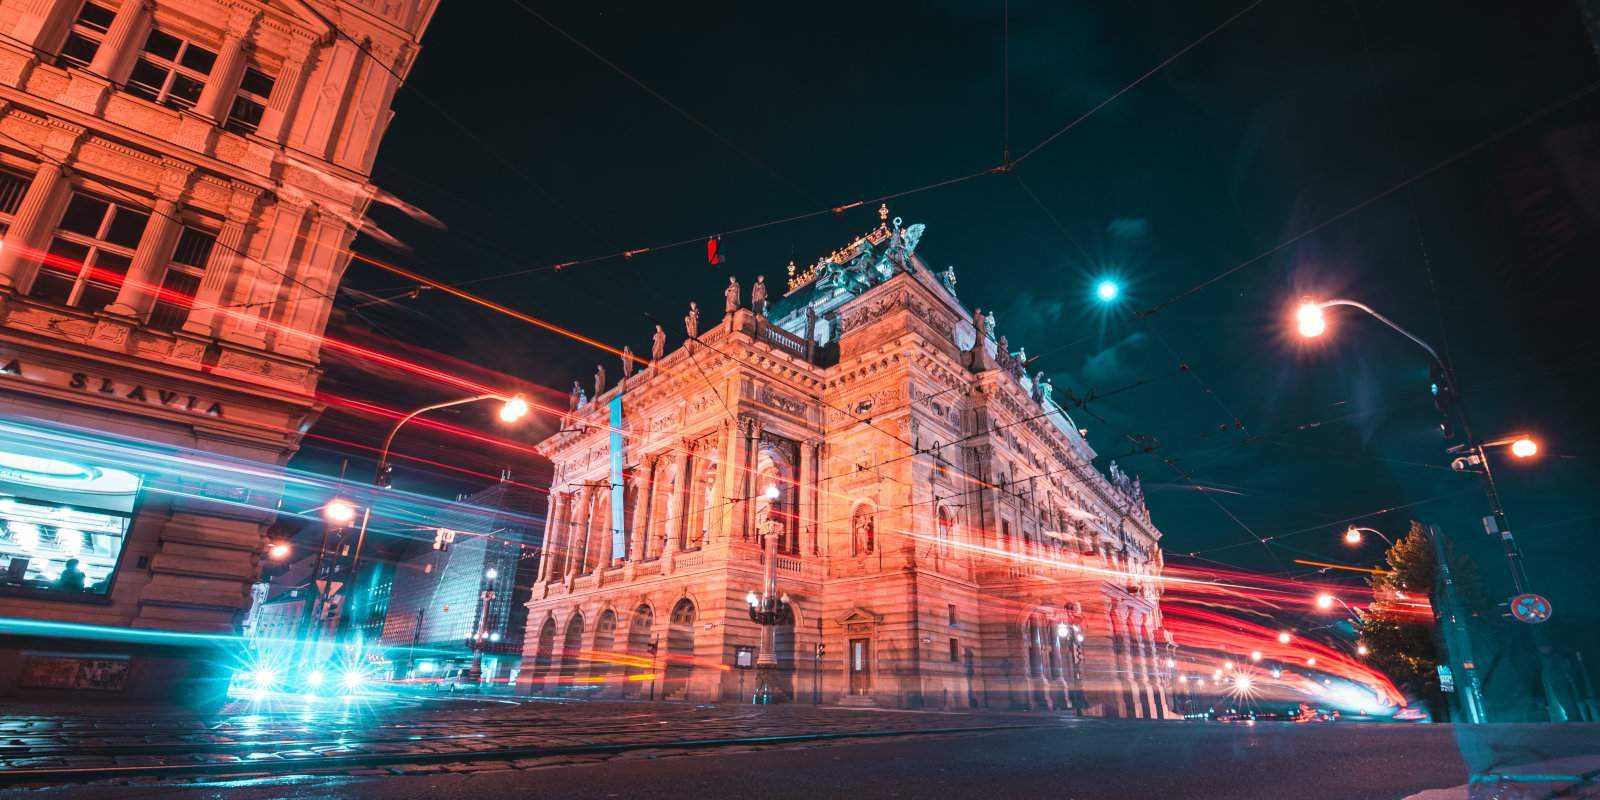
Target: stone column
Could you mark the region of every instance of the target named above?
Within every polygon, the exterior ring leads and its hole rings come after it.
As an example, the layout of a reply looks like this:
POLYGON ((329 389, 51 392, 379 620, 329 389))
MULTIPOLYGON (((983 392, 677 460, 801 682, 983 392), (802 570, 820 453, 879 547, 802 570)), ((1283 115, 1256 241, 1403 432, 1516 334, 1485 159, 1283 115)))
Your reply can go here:
POLYGON ((236 311, 224 322, 222 336, 228 340, 258 348, 264 347, 268 321, 277 303, 280 287, 297 248, 300 232, 310 207, 280 199, 269 215, 264 229, 268 232, 265 250, 259 262, 245 262, 230 303, 236 311))
POLYGON ((247 227, 253 216, 255 204, 260 193, 258 189, 241 183, 235 185, 224 222, 220 229, 189 315, 183 327, 184 332, 209 337, 218 333, 217 317, 219 313, 229 316, 249 312, 234 308, 222 308, 224 293, 230 283, 242 279, 242 272, 245 267, 246 237, 247 227))
POLYGON ((666 539, 663 554, 668 555, 677 552, 680 548, 680 538, 685 534, 688 515, 688 503, 692 497, 690 476, 691 458, 687 442, 680 442, 677 457, 677 481, 674 490, 676 501, 675 513, 663 520, 666 539))
POLYGON ((566 561, 566 576, 570 578, 578 574, 583 557, 583 549, 586 545, 589 516, 589 501, 592 488, 586 484, 581 486, 576 503, 572 530, 567 538, 566 561), (580 530, 584 533, 578 536, 580 530))
POLYGON ((740 469, 741 476, 739 498, 738 530, 741 539, 748 539, 756 529, 752 521, 756 505, 754 501, 756 457, 761 430, 761 424, 758 418, 751 416, 744 416, 740 420, 743 433, 741 446, 740 469))
POLYGON ((540 562, 537 582, 542 583, 549 581, 552 568, 555 539, 564 505, 562 495, 556 490, 551 491, 547 508, 545 531, 542 544, 540 562))
POLYGON ((647 458, 648 465, 642 478, 636 489, 636 495, 632 526, 632 534, 628 541, 629 547, 628 560, 636 562, 645 558, 650 512, 651 499, 656 467, 655 458, 647 458))
POLYGON ((291 283, 287 288, 287 299, 279 320, 282 326, 275 343, 275 350, 310 360, 315 358, 320 349, 326 312, 331 306, 339 275, 336 270, 344 255, 349 227, 344 221, 324 213, 313 226, 299 261, 305 266, 293 270, 291 283))
POLYGON ((149 12, 147 6, 148 0, 123 0, 87 71, 113 83, 120 85, 126 81, 134 63, 134 55, 141 47, 148 32, 149 12))
POLYGON ((127 275, 120 288, 114 302, 106 307, 106 313, 141 319, 150 310, 172 252, 180 226, 177 220, 179 205, 175 197, 162 197, 156 203, 140 239, 127 275))
POLYGON ((36 54, 52 40, 52 33, 58 33, 71 24, 71 19, 69 15, 76 11, 80 4, 66 0, 24 0, 11 4, 18 7, 12 12, 16 15, 8 35, 20 46, 32 49, 36 54))
POLYGON ((215 63, 193 111, 220 124, 225 121, 231 109, 232 101, 237 90, 246 64, 247 44, 251 31, 260 12, 253 8, 239 7, 230 15, 227 26, 215 63))
POLYGON ((797 499, 800 530, 805 538, 801 552, 808 552, 813 555, 820 555, 818 523, 815 506, 818 487, 817 472, 818 453, 821 443, 816 439, 809 439, 801 443, 800 450, 798 495, 797 499))
POLYGON ((49 232, 48 212, 53 206, 63 186, 64 168, 55 162, 45 160, 40 165, 21 202, 3 244, 0 244, 0 291, 11 289, 24 290, 30 288, 40 260, 37 255, 46 245, 49 232))
POLYGON ((293 35, 291 39, 287 56, 277 76, 256 134, 267 140, 280 144, 284 142, 290 129, 290 125, 310 72, 309 65, 317 46, 317 42, 303 35, 293 35))
POLYGON ((720 459, 718 528, 725 540, 732 541, 737 538, 736 531, 738 514, 743 508, 739 501, 740 477, 742 470, 741 452, 742 442, 742 426, 739 418, 731 418, 725 426, 720 459))

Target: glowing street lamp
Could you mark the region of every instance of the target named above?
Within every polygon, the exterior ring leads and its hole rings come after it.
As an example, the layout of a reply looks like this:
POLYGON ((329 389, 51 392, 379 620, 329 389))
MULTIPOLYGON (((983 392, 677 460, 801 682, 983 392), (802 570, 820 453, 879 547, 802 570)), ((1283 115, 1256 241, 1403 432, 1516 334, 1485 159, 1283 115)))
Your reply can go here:
POLYGON ((353 521, 356 515, 356 506, 349 501, 341 498, 335 498, 326 504, 323 509, 323 515, 326 521, 338 526, 346 525, 353 521))
POLYGON ((1250 658, 1252 662, 1259 662, 1262 660, 1263 656, 1262 652, 1259 650, 1255 650, 1250 653, 1250 658))
POLYGON ((1345 542, 1353 546, 1357 546, 1361 544, 1363 540, 1363 533, 1372 533, 1391 546, 1395 543, 1380 531, 1373 528, 1356 526, 1349 526, 1343 536, 1345 542))
POLYGON ((1538 454, 1539 450, 1539 445, 1535 440, 1529 437, 1524 436, 1518 438, 1511 443, 1510 448, 1513 455, 1518 458, 1530 458, 1538 454))
POLYGON ((1364 644, 1358 644, 1357 650, 1357 654, 1361 656, 1366 656, 1370 654, 1370 650, 1368 646, 1364 644))
POLYGON ((523 418, 528 414, 530 407, 525 398, 519 394, 505 400, 498 412, 500 420, 506 423, 513 423, 523 418))
POLYGON ((272 559, 277 560, 281 560, 287 557, 291 553, 291 548, 289 544, 283 542, 279 542, 272 545, 268 551, 268 556, 272 559))
POLYGON ((1278 643, 1286 645, 1290 643, 1292 639, 1291 633, 1287 631, 1283 631, 1278 634, 1277 639, 1278 643))
POLYGON ((1333 594, 1326 592, 1321 592, 1316 597, 1315 602, 1317 609, 1327 610, 1332 608, 1337 598, 1333 594))
POLYGON ((484 575, 485 579, 492 581, 498 577, 498 571, 493 567, 491 567, 486 570, 484 575))
POLYGON ((1096 284, 1095 291, 1096 297, 1102 302, 1111 302, 1117 299, 1120 294, 1120 287, 1114 280, 1108 279, 1103 279, 1096 284))
POLYGON ((1322 311, 1323 305, 1307 300, 1300 305, 1296 312, 1297 327, 1301 336, 1307 338, 1316 338, 1326 331, 1326 321, 1322 311))

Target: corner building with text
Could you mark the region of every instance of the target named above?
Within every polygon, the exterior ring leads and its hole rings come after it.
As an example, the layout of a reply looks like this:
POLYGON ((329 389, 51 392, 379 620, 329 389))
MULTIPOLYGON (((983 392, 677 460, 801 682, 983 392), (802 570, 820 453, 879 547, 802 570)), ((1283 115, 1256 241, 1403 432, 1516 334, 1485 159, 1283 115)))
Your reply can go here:
POLYGON ((1071 419, 992 333, 994 325, 960 303, 953 269, 935 274, 915 252, 924 225, 903 228, 881 208, 879 226, 799 274, 791 264, 788 292, 760 314, 750 308, 748 286, 720 322, 710 313, 691 338, 589 401, 575 389, 571 418, 539 448, 554 461, 545 551, 530 603, 519 684, 530 694, 749 702, 757 674, 744 672, 762 645, 746 596, 763 588, 762 530, 775 531, 777 587, 793 609, 793 624, 776 627, 778 693, 790 701, 925 708, 1048 708, 1102 716, 1157 718, 1167 715, 1172 643, 1161 622, 1159 532, 1148 517, 1139 483, 1110 465, 1108 478, 1090 464, 1095 455, 1071 419))
POLYGON ((355 237, 371 201, 385 197, 367 180, 398 89, 413 62, 436 0, 0 0, 0 697, 193 698, 213 687, 228 657, 219 646, 237 636, 284 484, 281 470, 320 411, 315 395, 324 328, 355 237))

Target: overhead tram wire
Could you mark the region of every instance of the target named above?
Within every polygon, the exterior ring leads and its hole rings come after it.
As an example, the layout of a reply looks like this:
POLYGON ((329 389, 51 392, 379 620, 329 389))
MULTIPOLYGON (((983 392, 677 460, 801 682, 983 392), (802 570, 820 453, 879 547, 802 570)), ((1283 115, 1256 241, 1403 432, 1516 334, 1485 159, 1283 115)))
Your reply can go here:
POLYGON ((650 95, 741 157, 793 191, 809 203, 820 202, 802 187, 733 142, 729 139, 646 83, 534 9, 522 0, 510 0, 511 3, 645 92, 650 95))
POLYGON ((1161 61, 1144 73, 1095 105, 1041 141, 1017 158, 1007 164, 1008 169, 1013 168, 1093 116, 1098 112, 1164 69, 1190 51, 1202 44, 1263 3, 1264 0, 1255 1, 1236 12, 1218 25, 1161 61))

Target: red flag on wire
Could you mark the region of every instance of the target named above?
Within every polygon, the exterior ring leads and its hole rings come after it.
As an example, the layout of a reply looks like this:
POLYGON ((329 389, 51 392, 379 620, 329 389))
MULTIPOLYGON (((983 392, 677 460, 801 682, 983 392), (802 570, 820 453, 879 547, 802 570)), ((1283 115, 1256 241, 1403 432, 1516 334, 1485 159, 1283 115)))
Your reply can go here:
POLYGON ((709 265, 718 265, 724 263, 725 258, 721 250, 720 235, 707 239, 706 248, 706 256, 709 265))

